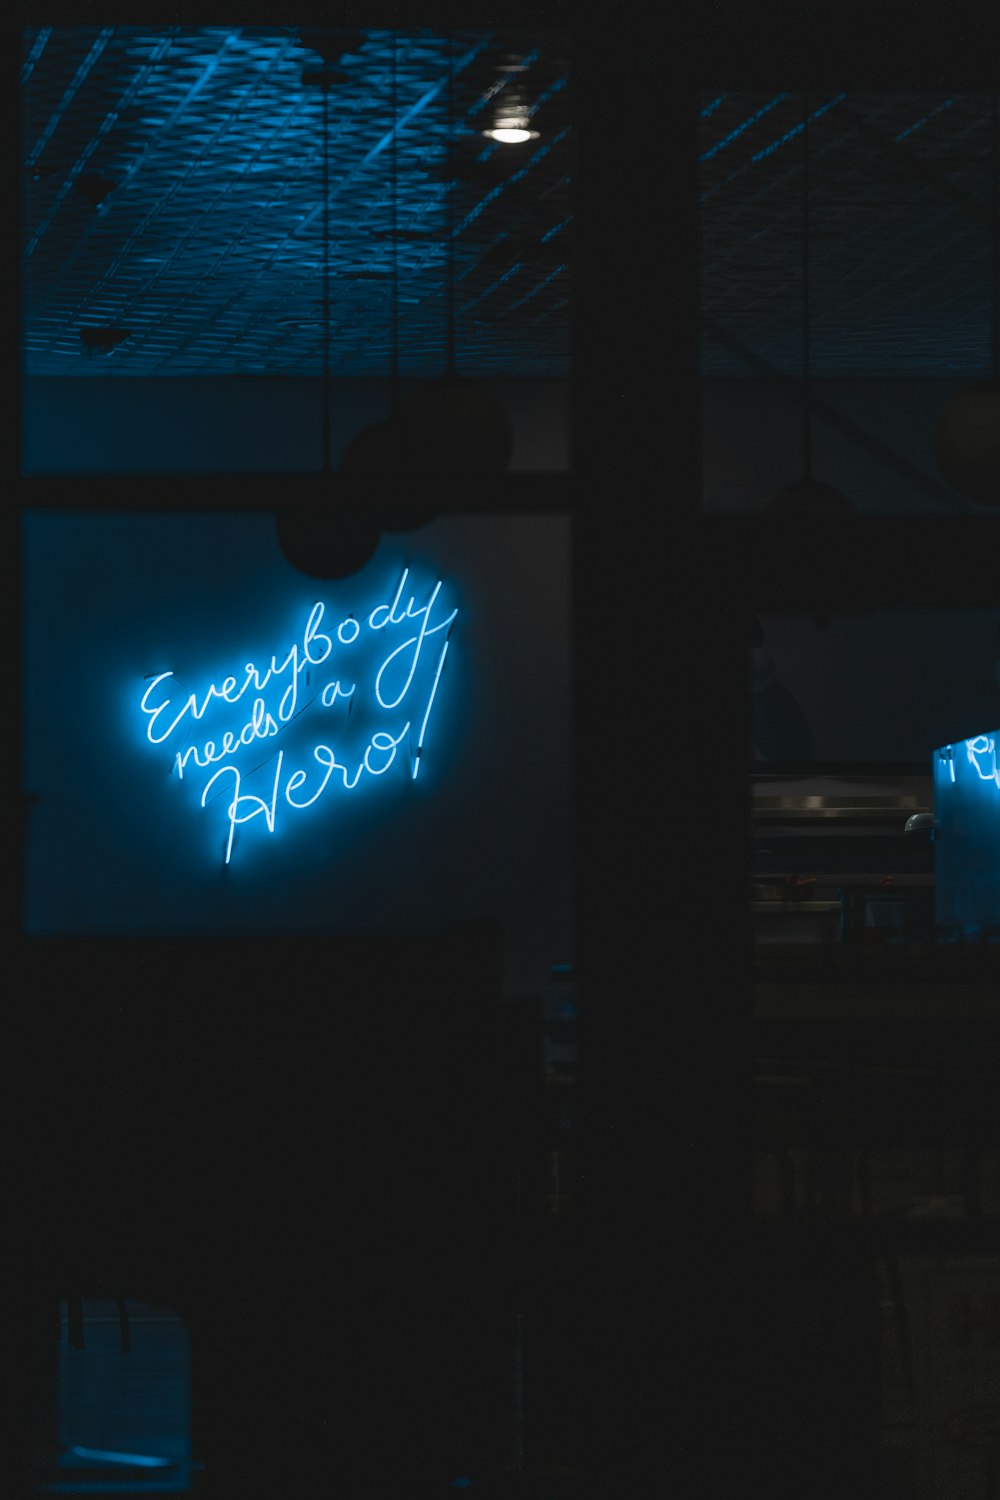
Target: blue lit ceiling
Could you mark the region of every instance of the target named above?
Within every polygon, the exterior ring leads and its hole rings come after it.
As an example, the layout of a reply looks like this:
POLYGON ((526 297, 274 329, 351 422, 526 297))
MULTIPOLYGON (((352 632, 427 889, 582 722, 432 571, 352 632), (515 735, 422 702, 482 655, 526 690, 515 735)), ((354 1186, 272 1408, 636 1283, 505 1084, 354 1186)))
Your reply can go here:
POLYGON ((323 348, 324 174, 322 93, 302 77, 321 66, 321 51, 339 75, 329 94, 330 358, 334 376, 387 376, 391 358, 394 266, 397 280, 399 372, 405 378, 443 374, 450 285, 459 373, 483 377, 566 377, 570 366, 571 152, 569 55, 561 38, 504 33, 400 33, 395 37, 396 107, 393 111, 393 32, 234 27, 28 28, 22 36, 22 304, 24 368, 28 376, 320 374, 323 348), (481 135, 499 104, 517 98, 538 137, 520 146, 499 146, 481 135))
POLYGON ((810 361, 813 374, 825 377, 985 377, 990 366, 993 101, 989 94, 825 91, 806 100, 801 92, 776 88, 765 92, 705 92, 700 100, 699 193, 703 374, 722 377, 802 372, 802 249, 803 119, 809 109, 809 203, 810 361))

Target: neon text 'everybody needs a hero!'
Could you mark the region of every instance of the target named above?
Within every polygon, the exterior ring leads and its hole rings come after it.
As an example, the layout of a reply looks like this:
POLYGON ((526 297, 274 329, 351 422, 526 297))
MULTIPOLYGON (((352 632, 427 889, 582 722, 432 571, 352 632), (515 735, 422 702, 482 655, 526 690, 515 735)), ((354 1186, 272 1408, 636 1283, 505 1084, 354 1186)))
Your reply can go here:
POLYGON ((350 793, 366 778, 384 776, 395 764, 416 780, 458 610, 441 601, 442 581, 437 581, 422 604, 412 596, 403 604, 410 569, 404 569, 390 601, 380 603, 359 620, 351 614, 326 629, 326 606, 315 602, 302 632, 281 657, 273 654, 265 666, 247 661, 241 670, 194 693, 182 689, 172 670, 150 677, 140 699, 147 741, 173 751, 171 768, 182 782, 197 778, 202 809, 221 802, 220 793, 228 792, 225 862, 231 861, 235 828, 259 818, 267 832, 274 833, 279 812, 312 808, 331 785, 350 793), (327 720, 321 740, 294 752, 285 731, 308 711, 327 720), (278 747, 261 763, 259 742, 282 736, 278 747), (257 792, 244 790, 244 781, 255 772, 264 774, 257 792), (210 725, 213 738, 203 737, 210 725))

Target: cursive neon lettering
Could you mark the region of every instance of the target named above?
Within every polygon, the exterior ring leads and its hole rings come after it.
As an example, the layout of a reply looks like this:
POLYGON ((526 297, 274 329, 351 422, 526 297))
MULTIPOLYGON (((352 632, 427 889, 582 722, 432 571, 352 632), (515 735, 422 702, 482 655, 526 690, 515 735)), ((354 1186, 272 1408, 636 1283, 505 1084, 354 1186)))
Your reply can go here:
POLYGON ((336 629, 324 630, 328 607, 320 600, 311 605, 303 627, 282 652, 273 652, 262 667, 246 660, 241 674, 225 673, 193 692, 185 691, 170 670, 146 678, 139 699, 145 741, 157 747, 169 742, 178 781, 203 783, 198 800, 202 809, 226 806, 225 864, 231 863, 237 825, 254 824, 273 834, 283 809, 304 812, 319 802, 332 786, 344 793, 355 791, 367 779, 387 776, 401 758, 397 752, 416 727, 414 716, 395 713, 417 684, 420 697, 426 696, 411 774, 416 779, 432 712, 442 695, 441 683, 456 607, 445 615, 440 601, 444 583, 438 578, 420 606, 409 586, 410 569, 403 568, 393 591, 369 613, 343 615, 336 629), (299 727, 317 700, 324 709, 345 701, 348 710, 336 720, 345 739, 336 745, 309 743, 309 731, 299 727), (282 734, 282 750, 272 757, 275 775, 268 792, 246 790, 246 779, 261 767, 248 758, 257 742, 282 734), (325 663, 330 679, 299 701, 299 675, 325 663), (338 648, 351 648, 354 671, 348 681, 335 675, 338 648), (443 631, 446 635, 434 665, 426 661, 425 642, 443 631), (203 720, 203 737, 194 742, 190 730, 203 720), (248 717, 232 708, 244 701, 252 704, 248 717), (385 631, 381 648, 372 637, 385 631))
POLYGON ((379 776, 384 774, 389 770, 395 759, 396 749, 403 738, 408 732, 410 727, 409 720, 395 739, 387 733, 382 731, 377 731, 372 737, 371 743, 365 753, 363 759, 364 768, 372 775, 379 776), (373 750, 388 754, 388 758, 384 766, 377 770, 371 765, 369 757, 373 750))
POLYGON ((976 770, 980 780, 993 782, 1000 789, 1000 768, 997 757, 996 743, 993 736, 984 734, 965 741, 968 758, 976 770))
POLYGON ((424 616, 418 636, 410 637, 387 656, 380 667, 375 683, 375 693, 381 707, 389 709, 399 706, 408 691, 415 672, 425 638, 447 628, 454 620, 457 614, 457 609, 435 626, 429 627, 430 612, 442 586, 439 580, 427 604, 417 611, 413 617, 424 616), (411 646, 415 647, 409 671, 402 689, 395 699, 387 700, 382 696, 382 676, 393 660, 411 646))
MULTIPOLYGON (((390 623, 396 624, 401 623, 407 617, 408 611, 405 611, 397 617, 394 612, 400 599, 405 582, 409 572, 408 568, 403 571, 396 593, 391 605, 380 604, 372 611, 368 618, 368 624, 371 629, 381 629, 390 623), (383 611, 386 613, 386 618, 376 623, 375 617, 383 611)), ((414 602, 411 597, 410 604, 414 602)))
MULTIPOLYGON (((184 769, 190 759, 194 759, 196 765, 203 768, 212 762, 206 752, 206 757, 203 761, 200 756, 196 745, 190 745, 183 752, 177 752, 174 760, 179 779, 183 779, 184 769)), ((205 745, 204 752, 208 751, 208 745, 205 745)))
POLYGON ((256 699, 254 705, 251 719, 237 737, 232 731, 224 731, 221 750, 215 755, 213 742, 207 741, 200 754, 196 745, 189 746, 182 752, 176 752, 175 765, 179 778, 183 779, 184 769, 191 758, 197 766, 202 768, 228 755, 237 753, 240 747, 248 745, 256 738, 267 738, 279 733, 279 727, 266 709, 265 699, 256 699))
POLYGON ((352 780, 348 780, 348 771, 346 766, 337 761, 332 750, 328 747, 320 745, 316 747, 316 751, 323 750, 332 757, 330 764, 330 770, 338 769, 342 774, 342 783, 345 790, 350 791, 356 787, 364 769, 364 762, 359 763, 358 768, 352 780))
POLYGON ((302 770, 296 771, 289 780, 285 790, 285 797, 290 806, 300 809, 310 806, 316 801, 326 788, 335 763, 332 754, 325 745, 316 745, 313 751, 314 759, 321 765, 326 764, 326 772, 316 792, 304 802, 297 802, 292 799, 291 792, 304 784, 307 778, 306 772, 302 770), (328 760, 319 752, 325 752, 330 755, 328 760))
MULTIPOLYGON (((203 718, 212 699, 216 698, 231 703, 237 702, 253 678, 257 679, 258 691, 262 684, 256 669, 252 664, 247 664, 247 678, 242 687, 234 696, 235 678, 226 678, 222 688, 210 685, 199 708, 196 694, 189 694, 169 726, 160 734, 154 734, 153 730, 160 715, 170 707, 172 699, 166 698, 155 708, 148 707, 147 700, 150 694, 160 683, 173 676, 171 672, 159 674, 151 681, 141 699, 141 708, 150 718, 146 733, 151 743, 163 743, 173 732, 189 712, 195 720, 203 718)), ((262 683, 266 682, 272 673, 268 672, 262 683)))
POLYGON ((230 822, 225 859, 226 865, 230 862, 234 832, 237 824, 245 823, 262 813, 269 832, 274 832, 275 822, 275 807, 284 751, 279 751, 276 760, 275 776, 270 806, 261 798, 253 794, 240 794, 241 774, 238 767, 227 766, 214 773, 206 784, 201 797, 201 807, 205 807, 208 792, 218 778, 231 773, 235 778, 233 801, 227 810, 230 822), (238 809, 243 802, 254 804, 248 812, 238 816, 238 809))
POLYGON ((256 738, 265 738, 278 733, 278 727, 270 714, 266 712, 266 704, 264 698, 259 698, 254 701, 250 723, 246 724, 238 737, 243 745, 248 745, 256 738))
POLYGON ((319 665, 326 661, 333 648, 333 644, 329 636, 318 631, 318 627, 325 611, 325 607, 322 602, 317 602, 314 606, 307 623, 303 639, 303 653, 306 661, 313 665, 319 665), (321 656, 314 656, 310 649, 313 642, 318 640, 324 642, 326 648, 321 656))
POLYGON ((321 701, 323 706, 330 707, 335 703, 338 697, 352 699, 356 688, 356 684, 352 684, 349 690, 345 690, 339 680, 328 683, 321 693, 321 701))
POLYGON ((448 647, 448 638, 446 637, 439 659, 427 706, 421 726, 412 769, 412 780, 417 778, 424 739, 426 729, 448 647))
POLYGON ((146 701, 151 691, 162 681, 174 675, 170 672, 160 674, 152 681, 143 696, 141 702, 142 710, 151 717, 146 732, 150 742, 156 744, 163 743, 177 727, 186 714, 190 711, 197 717, 196 706, 196 697, 193 693, 188 697, 168 728, 161 735, 154 735, 153 730, 158 718, 172 703, 168 697, 154 709, 148 708, 146 701))

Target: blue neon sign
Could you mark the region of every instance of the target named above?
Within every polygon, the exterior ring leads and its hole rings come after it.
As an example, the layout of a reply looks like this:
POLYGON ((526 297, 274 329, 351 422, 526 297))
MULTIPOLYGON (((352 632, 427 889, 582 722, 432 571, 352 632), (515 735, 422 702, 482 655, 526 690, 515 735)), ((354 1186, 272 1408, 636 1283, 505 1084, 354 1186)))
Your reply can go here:
POLYGON ((938 924, 968 939, 1000 934, 1000 766, 997 761, 1000 730, 981 734, 939 748, 934 754, 936 819, 935 850, 935 904, 938 924))
MULTIPOLYGON (((998 761, 997 742, 1000 736, 1000 732, 977 735, 964 741, 965 760, 972 766, 979 780, 987 783, 992 782, 1000 791, 1000 765, 998 761)), ((951 785, 956 784, 955 745, 949 744, 937 750, 938 764, 946 767, 951 785)))
POLYGON ((968 759, 975 768, 980 780, 991 781, 1000 789, 1000 769, 997 762, 996 736, 984 734, 965 741, 968 759))
POLYGON ((330 787, 345 792, 394 772, 417 778, 458 612, 442 599, 443 582, 439 578, 419 605, 405 567, 393 591, 359 619, 351 612, 327 630, 327 605, 317 600, 288 648, 271 655, 266 665, 250 661, 192 693, 183 688, 172 669, 150 675, 138 699, 147 744, 172 751, 171 770, 179 783, 195 783, 196 807, 214 813, 221 807, 228 822, 224 863, 231 863, 236 828, 251 823, 272 835, 289 810, 296 813, 317 805, 330 787), (248 790, 244 784, 263 770, 265 777, 248 790), (280 741, 268 754, 258 742, 280 741))

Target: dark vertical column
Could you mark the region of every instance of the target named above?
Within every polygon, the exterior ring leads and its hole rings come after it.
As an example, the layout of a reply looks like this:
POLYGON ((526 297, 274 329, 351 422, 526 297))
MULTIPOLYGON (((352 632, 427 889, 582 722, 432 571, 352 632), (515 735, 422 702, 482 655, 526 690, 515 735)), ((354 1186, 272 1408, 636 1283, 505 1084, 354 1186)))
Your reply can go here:
POLYGON ((16 1299, 23 1342, 16 1386, 23 1394, 26 1421, 23 1430, 27 1435, 28 1443, 16 1448, 12 1456, 15 1473, 11 1472, 10 1453, 5 1468, 5 1479, 13 1485, 12 1493, 28 1493, 29 1472, 55 1461, 58 1438, 58 1376, 59 1298, 54 1286, 37 1283, 20 1286, 16 1299))
MULTIPOLYGON (((667 1455, 687 1427, 691 1320, 709 1309, 714 1188, 701 1180, 725 1087, 706 1062, 706 1044, 722 1036, 735 998, 706 984, 700 914, 711 900, 703 866, 704 762, 719 760, 714 737, 723 734, 736 784, 744 768, 720 651, 726 637, 717 627, 721 588, 705 571, 709 559, 700 530, 692 63, 664 44, 663 23, 621 33, 611 17, 578 37, 574 92, 579 177, 575 285, 574 465, 578 498, 575 552, 577 752, 580 794, 580 1063, 585 1171, 582 1194, 587 1255, 579 1313, 588 1331, 588 1473, 611 1494, 637 1469, 646 1480, 668 1482, 674 1471, 667 1455), (666 1391, 681 1377, 680 1406, 666 1391)), ((723 1155, 711 1156, 717 1182, 725 1172, 723 1155)))
POLYGON ((775 1500, 831 1500, 848 1493, 866 1497, 878 1493, 873 1458, 877 1451, 880 1398, 878 1364, 878 1294, 874 1260, 863 1245, 853 1247, 830 1227, 807 1243, 761 1241, 752 1260, 755 1294, 747 1309, 748 1347, 743 1365, 752 1399, 741 1403, 739 1413, 748 1420, 737 1438, 746 1473, 756 1479, 775 1500))

